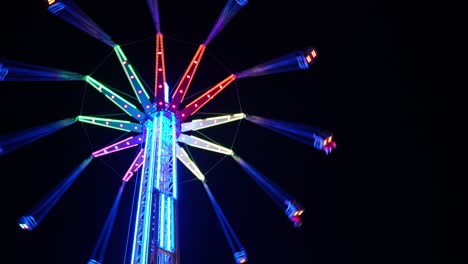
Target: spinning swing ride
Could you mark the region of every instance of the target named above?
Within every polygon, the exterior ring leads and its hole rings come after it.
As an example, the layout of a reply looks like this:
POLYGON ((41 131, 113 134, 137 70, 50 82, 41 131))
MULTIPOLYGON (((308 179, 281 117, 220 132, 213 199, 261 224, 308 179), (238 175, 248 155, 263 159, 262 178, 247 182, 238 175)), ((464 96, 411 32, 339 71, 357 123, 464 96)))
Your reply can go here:
POLYGON ((18 219, 20 229, 31 231, 37 227, 81 173, 93 159, 131 148, 138 147, 139 151, 124 176, 118 192, 95 247, 87 264, 103 263, 116 214, 126 183, 134 178, 138 181, 135 216, 132 235, 128 238, 132 246, 130 264, 180 264, 179 240, 177 220, 178 216, 178 192, 177 159, 200 180, 207 194, 231 249, 236 263, 244 263, 248 260, 246 251, 221 209, 209 187, 204 175, 184 148, 188 146, 214 152, 232 157, 241 167, 270 197, 283 211, 295 227, 301 227, 304 209, 298 201, 227 147, 195 136, 191 132, 242 120, 246 120, 277 132, 329 154, 337 146, 330 132, 304 125, 240 113, 197 119, 190 118, 235 81, 240 79, 297 70, 307 70, 317 58, 317 52, 313 47, 297 51, 229 75, 187 104, 183 103, 207 47, 235 15, 248 4, 248 0, 228 0, 206 40, 199 45, 195 54, 170 95, 170 89, 166 81, 164 36, 161 32, 158 0, 147 0, 156 31, 155 44, 155 75, 153 92, 148 93, 147 88, 120 46, 108 35, 71 0, 47 0, 48 9, 51 13, 112 48, 136 96, 138 104, 133 104, 110 87, 88 75, 10 60, 0 60, 0 82, 47 81, 83 81, 100 93, 134 120, 131 121, 80 115, 2 137, 0 143, 0 157, 72 124, 80 122, 128 132, 131 136, 95 151, 78 166, 68 176, 29 211, 18 219))

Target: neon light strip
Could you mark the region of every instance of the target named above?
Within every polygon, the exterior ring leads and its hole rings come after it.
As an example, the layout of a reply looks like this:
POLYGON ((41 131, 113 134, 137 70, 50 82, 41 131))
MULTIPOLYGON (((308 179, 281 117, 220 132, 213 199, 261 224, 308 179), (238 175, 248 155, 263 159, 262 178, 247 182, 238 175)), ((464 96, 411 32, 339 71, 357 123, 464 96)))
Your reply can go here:
POLYGON ((115 51, 117 56, 121 63, 123 63, 123 62, 128 60, 126 56, 123 52, 123 51, 119 45, 115 45, 114 48, 115 51))
POLYGON ((196 165, 189 157, 183 148, 181 148, 178 144, 176 147, 176 153, 179 160, 194 174, 197 178, 203 182, 205 179, 204 175, 203 174, 196 165))
POLYGON ((201 44, 186 70, 183 75, 178 85, 173 94, 171 102, 171 109, 177 110, 180 104, 183 100, 192 81, 202 57, 206 48, 205 44, 201 44))
POLYGON ((128 138, 111 145, 94 152, 92 154, 93 157, 97 157, 109 154, 129 148, 137 145, 142 143, 142 136, 134 137, 133 136, 128 138))
MULTIPOLYGON (((136 74, 135 70, 134 70, 132 65, 131 64, 127 64, 131 74, 134 78, 138 84, 138 88, 140 88, 142 92, 142 94, 143 92, 148 100, 149 98, 149 96, 145 89, 142 87, 144 87, 140 80, 136 74)), ((137 94, 141 94, 139 90, 137 94)))
POLYGON ((171 221, 173 216, 172 211, 172 201, 171 197, 167 197, 167 221, 168 219, 167 226, 167 245, 166 245, 168 250, 171 251, 172 251, 172 237, 173 233, 172 226, 172 221, 171 221))
POLYGON ((155 101, 157 101, 157 109, 160 110, 165 109, 166 106, 164 102, 165 95, 164 94, 164 86, 166 82, 165 68, 164 53, 163 36, 161 33, 157 33, 156 52, 156 58, 155 81, 155 93, 156 97, 155 101))
POLYGON ((141 127, 142 128, 141 124, 133 123, 128 121, 122 120, 112 119, 102 118, 87 116, 83 116, 79 115, 78 117, 77 115, 77 120, 83 122, 91 124, 108 128, 111 128, 124 131, 128 131, 128 132, 132 131, 141 133, 142 131, 141 127))
POLYGON ((169 87, 167 83, 164 83, 164 102, 167 103, 169 102, 169 87))
POLYGON ((157 164, 157 170, 156 187, 159 191, 160 188, 160 184, 161 172, 160 173, 161 167, 161 154, 163 130, 163 112, 160 112, 159 115, 159 123, 158 140, 157 159, 158 157, 157 164))
POLYGON ((183 134, 181 134, 178 139, 178 142, 182 142, 188 145, 202 149, 204 149, 210 151, 224 154, 228 155, 232 155, 233 151, 224 147, 210 142, 194 136, 183 134))
POLYGON ((245 118, 247 116, 243 113, 239 113, 237 114, 229 115, 214 117, 203 119, 197 119, 190 121, 192 122, 182 123, 181 126, 181 132, 192 131, 198 130, 223 124, 230 122, 231 122, 245 118))
POLYGON ((159 247, 164 248, 164 234, 165 216, 165 195, 162 193, 160 193, 160 203, 161 205, 159 211, 160 215, 159 230, 159 247))
MULTIPOLYGON (((139 191, 139 195, 137 209, 137 214, 136 216, 133 242, 132 255, 131 260, 132 258, 132 263, 135 263, 135 256, 136 250, 138 246, 137 236, 138 234, 138 229, 140 222, 140 217, 141 207, 140 209, 142 202, 143 183, 145 180, 145 173, 143 170, 142 174, 139 191)), ((151 144, 151 140, 153 133, 147 133, 145 142, 148 144, 151 144)), ((146 147, 145 146, 144 152, 144 156, 147 157, 148 153, 147 152, 148 148, 146 147)), ((139 252, 140 254, 140 260, 141 258, 141 252, 139 252)))
POLYGON ((145 117, 145 114, 138 110, 137 107, 132 104, 105 86, 101 83, 89 76, 84 76, 84 80, 96 89, 101 93, 103 94, 115 104, 125 112, 136 119, 140 121, 143 121, 145 117))
POLYGON ((142 148, 136 156, 133 162, 127 171, 122 180, 126 182, 128 182, 137 170, 143 165, 145 156, 143 154, 144 152, 144 148, 143 150, 142 148))
POLYGON ((149 100, 149 96, 143 86, 139 78, 136 74, 131 64, 128 63, 128 60, 120 46, 116 45, 114 49, 122 67, 123 68, 128 79, 139 101, 147 114, 153 110, 153 106, 149 100))
POLYGON ((185 119, 198 111, 202 107, 211 100, 237 78, 236 77, 233 73, 226 78, 222 81, 217 84, 189 104, 182 110, 178 113, 178 119, 181 121, 185 120, 185 119))
POLYGON ((174 114, 171 115, 172 121, 172 171, 173 191, 173 195, 174 199, 177 199, 178 195, 177 180, 177 164, 175 156, 176 154, 176 144, 177 146, 176 137, 176 119, 174 114))
POLYGON ((155 120, 152 125, 153 125, 153 129, 151 141, 152 147, 152 152, 150 158, 150 169, 148 173, 148 178, 146 190, 145 212, 144 214, 143 235, 142 244, 141 263, 148 263, 148 254, 150 238, 150 227, 152 207, 152 197, 154 186, 154 148, 156 137, 154 137, 154 130, 155 120))

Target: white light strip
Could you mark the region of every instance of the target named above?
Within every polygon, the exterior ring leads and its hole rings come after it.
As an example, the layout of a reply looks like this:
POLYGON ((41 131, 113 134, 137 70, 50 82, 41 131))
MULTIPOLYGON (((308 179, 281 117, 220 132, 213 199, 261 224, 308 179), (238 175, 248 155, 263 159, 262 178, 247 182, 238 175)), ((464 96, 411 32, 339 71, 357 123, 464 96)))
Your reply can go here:
POLYGON ((233 151, 232 150, 216 144, 210 142, 194 136, 184 134, 180 134, 179 139, 178 137, 178 142, 181 142, 191 146, 207 150, 209 151, 216 152, 228 155, 232 155, 233 151))
POLYGON ((203 119, 197 119, 190 121, 192 122, 182 123, 181 126, 181 132, 191 131, 198 130, 231 122, 242 119, 244 119, 246 115, 243 113, 237 113, 239 114, 226 115, 224 116, 214 117, 203 119))

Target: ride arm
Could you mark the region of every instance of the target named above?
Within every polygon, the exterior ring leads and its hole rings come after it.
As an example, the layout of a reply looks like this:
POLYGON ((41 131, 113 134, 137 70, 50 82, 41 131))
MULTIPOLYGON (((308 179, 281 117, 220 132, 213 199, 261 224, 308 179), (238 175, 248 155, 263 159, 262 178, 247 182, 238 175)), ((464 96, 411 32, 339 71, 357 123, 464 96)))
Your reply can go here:
POLYGON ((197 119, 190 122, 182 123, 181 126, 181 132, 192 131, 198 130, 231 122, 243 119, 247 116, 243 113, 237 113, 239 114, 234 114, 221 116, 202 119, 197 119))
POLYGON ((196 148, 204 149, 209 151, 216 152, 228 155, 232 155, 233 151, 232 150, 219 145, 213 143, 194 136, 183 134, 181 133, 177 140, 179 142, 181 142, 196 148))
POLYGON ((101 118, 89 116, 85 116, 79 115, 76 119, 81 122, 87 123, 91 124, 105 127, 124 131, 131 132, 136 132, 141 133, 142 131, 142 125, 140 124, 129 122, 129 121, 113 119, 101 118))
POLYGON ((177 113, 178 117, 181 122, 187 118, 188 117, 197 112, 202 107, 211 100, 223 90, 231 83, 236 79, 236 77, 233 73, 226 78, 217 84, 186 106, 184 109, 177 113))
POLYGON ((166 108, 166 91, 165 87, 166 83, 165 66, 164 51, 163 34, 157 32, 156 39, 156 57, 155 80, 155 96, 156 94, 155 102, 157 102, 157 110, 161 110, 166 108))
POLYGON ((154 107, 150 101, 149 96, 144 88, 140 79, 134 70, 131 64, 129 63, 127 58, 123 51, 119 45, 115 45, 114 50, 127 77, 137 97, 145 112, 148 114, 154 110, 154 107))
POLYGON ((93 157, 97 157, 106 155, 126 149, 130 148, 143 143, 145 141, 144 140, 141 134, 137 136, 132 136, 123 140, 103 148, 99 150, 92 153, 93 157))
POLYGON ((195 175, 199 180, 203 182, 205 181, 205 177, 198 167, 197 166, 190 158, 183 148, 182 148, 178 145, 176 145, 176 154, 178 159, 195 175))
POLYGON ((144 160, 144 149, 142 148, 136 156, 134 160, 124 176, 122 180, 126 182, 128 182, 143 164, 144 160))
POLYGON ((137 109, 137 107, 132 104, 107 87, 90 76, 84 76, 84 80, 98 91, 103 94, 110 100, 125 112, 137 120, 141 122, 145 119, 145 114, 137 109))
POLYGON ((204 53, 206 46, 201 44, 182 77, 179 82, 175 90, 170 103, 170 109, 177 110, 180 104, 183 100, 195 74, 200 61, 204 53))

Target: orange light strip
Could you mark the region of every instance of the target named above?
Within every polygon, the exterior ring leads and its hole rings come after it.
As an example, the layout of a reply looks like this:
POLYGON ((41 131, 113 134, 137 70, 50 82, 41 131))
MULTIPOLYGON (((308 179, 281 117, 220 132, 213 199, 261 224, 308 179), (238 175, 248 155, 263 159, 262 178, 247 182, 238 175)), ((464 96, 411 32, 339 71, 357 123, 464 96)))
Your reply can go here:
POLYGON ((156 57, 155 80, 155 93, 156 97, 155 100, 157 103, 157 109, 160 110, 165 109, 166 105, 164 100, 165 96, 165 91, 164 87, 166 82, 165 65, 164 55, 163 36, 161 33, 157 33, 156 40, 156 57))
POLYGON ((234 76, 236 75, 232 74, 214 86, 189 104, 182 110, 177 114, 180 121, 181 122, 189 116, 195 113, 204 106, 207 102, 211 100, 218 94, 223 90, 237 78, 234 76))
POLYGON ((182 77, 177 87, 174 92, 170 105, 170 109, 177 110, 180 104, 183 100, 185 96, 195 74, 198 66, 206 48, 205 44, 201 44, 182 77))

